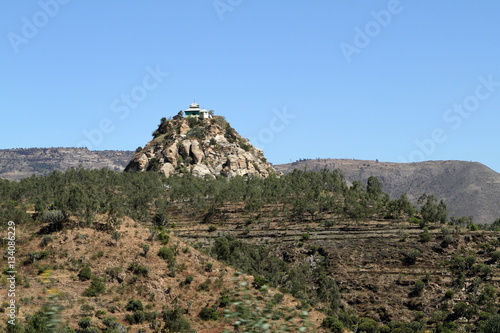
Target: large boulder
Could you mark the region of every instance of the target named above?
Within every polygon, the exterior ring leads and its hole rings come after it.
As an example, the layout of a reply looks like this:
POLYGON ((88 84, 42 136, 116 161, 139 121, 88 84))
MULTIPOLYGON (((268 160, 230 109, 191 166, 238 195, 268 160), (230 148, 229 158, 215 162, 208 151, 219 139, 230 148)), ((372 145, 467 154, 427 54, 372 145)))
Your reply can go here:
POLYGON ((175 168, 177 165, 178 151, 177 144, 175 143, 173 144, 172 144, 163 151, 163 156, 165 157, 165 161, 172 164, 175 168))
POLYGON ((209 175, 213 177, 213 175, 209 167, 203 164, 198 164, 194 166, 193 165, 192 171, 191 171, 193 175, 199 177, 203 177, 207 175, 209 175))
POLYGON ((160 168, 160 172, 161 172, 167 177, 175 173, 175 167, 170 163, 166 163, 160 168))
POLYGON ((179 150, 179 154, 185 159, 190 156, 191 141, 189 140, 182 140, 181 143, 179 150))
POLYGON ((193 160, 195 164, 199 164, 203 159, 205 156, 203 152, 200 148, 200 144, 198 141, 194 140, 192 140, 191 143, 191 154, 193 158, 193 160))

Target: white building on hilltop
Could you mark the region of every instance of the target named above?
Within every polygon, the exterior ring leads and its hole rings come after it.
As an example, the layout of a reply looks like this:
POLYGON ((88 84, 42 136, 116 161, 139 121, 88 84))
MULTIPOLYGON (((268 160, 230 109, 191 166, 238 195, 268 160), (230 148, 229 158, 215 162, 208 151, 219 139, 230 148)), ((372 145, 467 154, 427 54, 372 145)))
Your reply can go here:
POLYGON ((200 109, 200 105, 195 102, 191 103, 193 104, 190 104, 189 108, 184 111, 186 117, 198 117, 201 119, 208 119, 212 118, 212 112, 205 109, 200 109))

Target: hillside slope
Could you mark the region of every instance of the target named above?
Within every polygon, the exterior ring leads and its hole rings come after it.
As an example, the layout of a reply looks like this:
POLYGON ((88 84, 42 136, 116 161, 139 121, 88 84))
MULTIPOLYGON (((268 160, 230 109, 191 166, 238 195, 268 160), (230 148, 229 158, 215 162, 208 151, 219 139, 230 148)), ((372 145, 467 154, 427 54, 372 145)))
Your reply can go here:
POLYGON ((314 171, 325 169, 340 169, 348 181, 360 180, 365 183, 370 176, 376 176, 383 183, 383 190, 395 198, 406 192, 410 198, 415 200, 424 193, 433 194, 442 199, 446 202, 451 216, 459 217, 466 216, 473 216, 476 223, 491 223, 500 216, 500 206, 498 202, 500 198, 500 174, 478 162, 452 161, 429 161, 417 163, 395 163, 358 160, 332 159, 320 159, 316 160, 303 160, 289 164, 275 165, 276 170, 287 173, 295 169, 314 171))
MULTIPOLYGON (((17 250, 16 301, 19 311, 16 317, 23 323, 45 306, 55 306, 54 318, 76 330, 86 319, 95 332, 125 332, 127 328, 132 332, 158 332, 166 330, 167 325, 184 328, 173 332, 195 332, 216 333, 231 329, 231 323, 223 320, 223 315, 228 306, 223 303, 235 286, 236 270, 221 263, 195 249, 174 236, 156 237, 145 224, 126 218, 122 226, 112 232, 99 231, 94 228, 68 228, 62 231, 44 235, 37 233, 39 227, 25 225, 18 229, 17 250), (201 314, 204 308, 212 309, 218 318, 206 319, 201 314), (158 256, 162 249, 167 249, 172 258, 163 259, 158 256), (94 281, 102 282, 103 290, 98 290, 94 281), (94 290, 95 295, 90 295, 88 290, 94 290), (81 273, 86 268, 89 275, 81 273), (136 304, 132 310, 131 303, 136 304)), ((319 326, 324 315, 314 311, 309 318, 315 327, 319 326)), ((7 280, 4 274, 0 282, 2 299, 7 300, 7 280)), ((284 295, 283 304, 290 306, 299 303, 289 295, 284 295)), ((248 291, 254 299, 260 295, 259 291, 250 287, 248 291)), ((241 281, 252 281, 253 277, 243 274, 237 278, 241 281)), ((6 322, 0 322, 0 331, 4 331, 6 322)), ((2 304, 1 312, 5 312, 6 305, 2 304)), ((270 290, 271 295, 278 291, 270 290)))
MULTIPOLYGON (((2 242, 4 272, 0 281, 0 294, 5 299, 11 283, 7 263, 15 262, 16 300, 21 321, 32 328, 34 319, 47 320, 55 312, 72 327, 94 326, 106 333, 117 332, 111 328, 127 326, 147 332, 169 331, 175 313, 175 324, 182 324, 184 316, 198 332, 219 332, 230 324, 223 319, 230 295, 241 295, 233 281, 235 269, 255 277, 252 284, 257 289, 267 283, 300 300, 300 306, 290 311, 309 311, 312 326, 318 327, 326 314, 325 325, 338 333, 343 328, 356 332, 423 332, 426 328, 439 332, 460 332, 459 326, 480 326, 498 313, 500 246, 498 230, 471 230, 459 225, 419 220, 424 217, 399 199, 386 206, 383 193, 354 186, 348 188, 339 172, 295 172, 279 177, 200 178, 188 175, 167 178, 156 172, 121 173, 104 170, 71 169, 65 173, 55 173, 47 177, 31 177, 22 182, 0 181, 0 220, 13 222, 0 224, 0 232, 10 238, 2 242)), ((292 305, 290 298, 266 294, 274 300, 269 305, 292 305)), ((267 293, 249 290, 254 295, 251 308, 267 293)), ((2 302, 0 312, 8 312, 8 302, 2 302)))

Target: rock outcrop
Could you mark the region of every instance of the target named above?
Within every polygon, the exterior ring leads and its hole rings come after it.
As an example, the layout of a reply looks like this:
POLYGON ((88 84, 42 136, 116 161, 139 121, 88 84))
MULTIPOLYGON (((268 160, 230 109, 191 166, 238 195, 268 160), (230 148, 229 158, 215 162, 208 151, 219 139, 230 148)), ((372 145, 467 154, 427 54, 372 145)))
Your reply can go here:
POLYGON ((196 117, 178 118, 168 120, 164 118, 158 128, 153 134, 154 138, 141 150, 136 153, 124 171, 159 171, 167 176, 180 173, 188 173, 200 177, 214 177, 221 176, 229 178, 236 176, 251 176, 266 177, 276 172, 271 164, 267 162, 261 150, 252 146, 249 141, 238 134, 222 116, 215 116, 209 119, 200 119, 196 117))

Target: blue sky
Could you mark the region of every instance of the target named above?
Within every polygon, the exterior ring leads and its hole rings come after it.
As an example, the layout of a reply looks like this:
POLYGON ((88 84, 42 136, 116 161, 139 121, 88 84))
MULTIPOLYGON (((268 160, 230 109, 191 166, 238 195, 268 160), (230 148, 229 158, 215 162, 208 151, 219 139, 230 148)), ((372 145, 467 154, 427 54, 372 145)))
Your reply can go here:
POLYGON ((169 117, 186 108, 193 100, 225 117, 239 133, 264 150, 268 160, 276 164, 307 158, 349 158, 388 161, 455 160, 478 161, 500 172, 500 156, 496 151, 500 138, 500 47, 498 41, 500 1, 419 1, 403 0, 377 1, 207 0, 149 1, 41 0, 37 1, 3 1, 0 5, 0 89, 3 100, 0 127, 0 148, 57 147, 87 146, 97 150, 132 150, 148 142, 161 117, 169 117))

